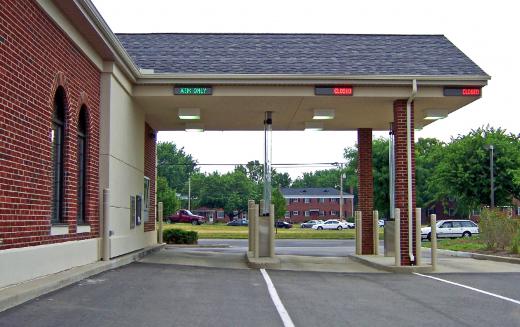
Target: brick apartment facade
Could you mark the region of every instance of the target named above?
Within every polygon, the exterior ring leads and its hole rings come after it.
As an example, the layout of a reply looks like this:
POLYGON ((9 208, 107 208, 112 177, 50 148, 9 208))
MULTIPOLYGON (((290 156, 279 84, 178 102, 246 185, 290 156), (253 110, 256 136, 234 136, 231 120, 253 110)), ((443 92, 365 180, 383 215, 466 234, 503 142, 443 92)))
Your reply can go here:
MULTIPOLYGON (((325 220, 330 219, 340 219, 340 192, 333 188, 281 188, 282 194, 286 200, 287 206, 287 210, 285 215, 285 219, 292 222, 299 223, 315 219, 325 220)), ((353 216, 353 195, 349 193, 343 193, 343 199, 344 203, 343 205, 344 217, 345 219, 353 216)))

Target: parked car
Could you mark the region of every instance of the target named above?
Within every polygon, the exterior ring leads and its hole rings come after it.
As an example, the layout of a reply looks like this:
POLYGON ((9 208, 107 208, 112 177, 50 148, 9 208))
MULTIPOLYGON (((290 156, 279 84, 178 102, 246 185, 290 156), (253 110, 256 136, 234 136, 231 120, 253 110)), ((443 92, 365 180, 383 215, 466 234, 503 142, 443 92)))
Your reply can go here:
POLYGON ((235 220, 231 221, 226 224, 228 226, 248 226, 248 220, 246 219, 241 219, 239 220, 235 220))
POLYGON ((319 223, 323 223, 323 220, 310 220, 306 222, 305 222, 300 225, 301 228, 312 228, 313 225, 314 227, 314 225, 319 223))
MULTIPOLYGON (((469 237, 479 234, 479 228, 477 224, 470 220, 441 220, 436 223, 437 235, 438 238, 446 238, 469 237)), ((431 240, 431 227, 422 227, 421 230, 421 238, 431 240)))
POLYGON ((378 227, 384 227, 385 223, 386 222, 382 219, 379 219, 378 222, 378 227))
POLYGON ((322 230, 327 229, 333 229, 340 230, 348 228, 351 223, 343 222, 342 222, 338 220, 328 220, 324 222, 313 226, 312 225, 312 229, 322 230))
POLYGON ((185 209, 181 209, 174 214, 168 217, 167 220, 171 223, 190 223, 194 225, 199 225, 204 223, 206 219, 205 218, 205 217, 193 214, 191 211, 185 209))
POLYGON ((293 227, 293 225, 287 222, 283 221, 276 221, 275 223, 275 227, 278 228, 284 228, 288 229, 293 227))

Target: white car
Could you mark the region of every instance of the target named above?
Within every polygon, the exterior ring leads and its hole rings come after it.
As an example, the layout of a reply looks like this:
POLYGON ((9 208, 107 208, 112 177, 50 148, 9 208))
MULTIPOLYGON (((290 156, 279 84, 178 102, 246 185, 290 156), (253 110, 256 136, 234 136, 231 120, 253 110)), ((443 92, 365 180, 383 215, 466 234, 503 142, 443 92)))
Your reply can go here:
POLYGON ((338 220, 327 220, 325 222, 313 225, 312 228, 313 229, 319 230, 330 229, 340 230, 344 229, 349 228, 349 223, 345 222, 342 222, 338 220))
MULTIPOLYGON (((466 237, 470 237, 473 235, 479 235, 479 228, 477 224, 470 220, 441 220, 436 223, 437 234, 437 238, 447 238, 466 237)), ((431 227, 422 227, 421 230, 421 239, 426 239, 431 240, 431 227)))
POLYGON ((379 219, 378 222, 378 227, 384 227, 385 223, 386 222, 382 219, 379 219))

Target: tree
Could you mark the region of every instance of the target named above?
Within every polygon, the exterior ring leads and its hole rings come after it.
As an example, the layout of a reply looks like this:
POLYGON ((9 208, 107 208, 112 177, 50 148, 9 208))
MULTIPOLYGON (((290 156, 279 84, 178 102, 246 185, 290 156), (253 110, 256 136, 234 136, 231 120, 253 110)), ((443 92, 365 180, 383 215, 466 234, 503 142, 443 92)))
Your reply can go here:
POLYGON ((187 187, 188 177, 193 174, 199 171, 196 167, 197 162, 192 156, 185 153, 184 148, 178 149, 175 143, 170 142, 159 142, 157 145, 157 175, 166 178, 168 184, 171 189, 175 189, 179 192, 184 191, 187 187))
POLYGON ((340 182, 340 173, 338 169, 328 169, 326 170, 320 170, 313 172, 303 173, 303 177, 297 179, 292 183, 292 187, 299 188, 305 188, 328 187, 338 187, 340 182))
POLYGON ((514 179, 520 165, 520 136, 512 134, 507 134, 505 130, 492 128, 488 126, 472 131, 466 135, 455 138, 443 149, 441 161, 436 172, 436 180, 443 195, 449 195, 455 199, 459 208, 465 212, 477 207, 490 204, 490 178, 489 145, 494 145, 494 152, 495 204, 499 206, 506 206, 511 204, 513 197, 520 198, 520 184, 514 179))
POLYGON ((272 203, 274 204, 275 212, 275 220, 282 219, 285 217, 285 213, 287 209, 287 205, 286 201, 281 192, 279 188, 274 188, 272 194, 272 203))
POLYGON ((436 171, 439 163, 442 159, 445 143, 434 138, 421 138, 415 143, 416 189, 416 199, 417 207, 424 208, 428 208, 433 203, 438 200, 444 200, 445 195, 436 179, 436 171))
POLYGON ((163 202, 163 214, 165 218, 176 212, 180 207, 180 200, 177 198, 175 190, 170 188, 167 181, 165 177, 159 176, 157 179, 157 198, 158 202, 163 202))

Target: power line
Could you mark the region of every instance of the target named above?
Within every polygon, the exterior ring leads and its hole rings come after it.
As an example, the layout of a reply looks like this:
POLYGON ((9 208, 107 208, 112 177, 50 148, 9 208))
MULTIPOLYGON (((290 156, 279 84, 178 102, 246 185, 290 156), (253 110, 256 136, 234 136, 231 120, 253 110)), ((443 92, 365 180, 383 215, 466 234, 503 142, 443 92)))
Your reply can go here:
MULTIPOLYGON (((346 165, 346 163, 330 162, 324 162, 320 163, 282 163, 270 164, 273 166, 290 168, 291 167, 299 167, 314 166, 312 167, 321 166, 331 166, 346 165)), ((160 166, 246 166, 252 164, 244 163, 198 163, 194 164, 184 163, 169 163, 167 164, 157 164, 160 166)), ((258 166, 263 166, 263 164, 253 164, 251 165, 258 166)))

